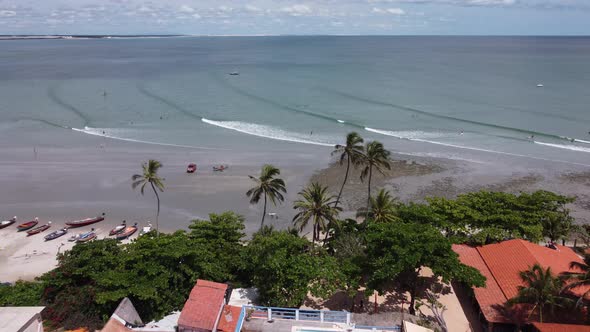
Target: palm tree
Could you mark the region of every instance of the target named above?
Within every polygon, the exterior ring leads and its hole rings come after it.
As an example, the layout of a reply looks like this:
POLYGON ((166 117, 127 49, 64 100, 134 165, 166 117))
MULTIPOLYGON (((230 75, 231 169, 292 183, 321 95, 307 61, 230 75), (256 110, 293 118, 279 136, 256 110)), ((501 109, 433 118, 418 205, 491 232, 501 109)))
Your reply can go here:
POLYGON ((164 190, 164 179, 159 177, 157 173, 162 166, 162 165, 159 161, 150 159, 146 164, 145 161, 142 165, 142 174, 136 174, 132 176, 132 188, 135 189, 139 186, 141 186, 140 189, 141 194, 144 195, 144 190, 145 186, 149 183, 155 194, 157 201, 156 229, 156 234, 159 234, 159 224, 160 202, 158 191, 163 192, 164 190))
POLYGON ((370 206, 369 210, 363 207, 357 213, 357 217, 363 217, 366 219, 370 219, 374 222, 380 223, 393 222, 397 220, 396 213, 396 199, 392 197, 388 191, 381 189, 376 197, 371 197, 370 206))
POLYGON ((342 165, 346 159, 347 164, 345 176, 337 198, 334 206, 337 207, 339 202, 345 185, 347 181, 351 164, 356 165, 358 164, 362 157, 364 148, 362 145, 364 141, 362 137, 356 132, 350 132, 346 137, 346 144, 344 145, 339 144, 335 145, 335 149, 332 153, 332 155, 340 154, 339 161, 340 165, 342 165))
POLYGON ((537 308, 539 311, 539 321, 543 323, 543 315, 544 309, 548 308, 553 315, 555 307, 563 307, 572 301, 559 295, 562 287, 562 281, 552 273, 551 268, 544 269, 538 264, 534 264, 529 270, 520 272, 520 276, 525 286, 518 286, 518 294, 507 302, 509 306, 519 303, 533 304, 531 315, 537 308))
POLYGON ((371 181, 373 172, 373 168, 374 169, 383 174, 385 169, 389 170, 391 169, 389 161, 390 152, 384 148, 383 144, 377 141, 373 141, 367 143, 365 147, 365 153, 360 163, 364 165, 364 167, 361 173, 361 181, 364 181, 365 178, 368 178, 368 187, 367 208, 367 212, 370 208, 371 190, 371 181))
POLYGON ((309 221, 312 220, 313 227, 312 244, 319 240, 320 231, 327 232, 330 224, 335 223, 337 216, 341 208, 333 206, 335 196, 328 194, 328 188, 324 187, 317 183, 313 183, 308 187, 297 194, 302 197, 294 203, 294 207, 298 212, 293 219, 294 224, 301 232, 307 226, 309 221))
POLYGON ((267 164, 262 167, 260 176, 258 178, 250 175, 249 176, 256 184, 256 186, 247 191, 246 195, 250 198, 250 204, 257 204, 264 195, 264 203, 262 219, 260 227, 261 231, 263 229, 267 206, 267 201, 269 198, 275 207, 278 202, 283 202, 284 200, 282 193, 286 193, 286 188, 285 183, 281 178, 276 178, 280 173, 279 169, 272 165, 267 164))
POLYGON ((575 272, 565 272, 561 274, 561 279, 568 283, 561 291, 564 292, 571 290, 578 287, 584 286, 589 289, 583 294, 579 298, 576 305, 579 306, 583 304, 584 300, 590 293, 590 273, 590 255, 586 254, 584 257, 584 262, 574 261, 570 263, 570 269, 575 269, 580 270, 575 272))

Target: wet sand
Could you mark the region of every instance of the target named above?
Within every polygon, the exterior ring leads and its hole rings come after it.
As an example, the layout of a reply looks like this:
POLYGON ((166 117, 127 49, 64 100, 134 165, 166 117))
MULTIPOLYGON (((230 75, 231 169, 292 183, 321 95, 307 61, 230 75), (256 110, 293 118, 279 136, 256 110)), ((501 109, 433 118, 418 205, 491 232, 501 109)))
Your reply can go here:
MULTIPOLYGON (((14 281, 20 278, 31 279, 55 266, 55 254, 63 240, 44 242, 43 235, 60 228, 68 221, 91 217, 104 212, 107 219, 96 226, 101 232, 99 238, 123 220, 143 226, 149 221, 155 222, 156 204, 154 194, 147 190, 144 196, 131 188, 131 176, 141 171, 141 162, 152 158, 162 161, 161 177, 165 178, 165 192, 161 194, 160 231, 170 231, 187 228, 193 218, 207 218, 208 214, 233 211, 245 216, 246 233, 250 234, 259 229, 262 204, 251 206, 245 193, 253 185, 247 175, 257 175, 262 164, 271 163, 280 168, 288 190, 285 203, 278 206, 269 205, 268 212, 277 213, 277 218, 266 218, 266 224, 281 228, 290 226, 293 215, 292 202, 297 199, 297 193, 309 182, 316 181, 329 186, 332 193, 337 194, 344 175, 344 167, 332 163, 330 147, 300 145, 293 143, 270 143, 260 138, 260 144, 243 151, 220 149, 193 149, 118 141, 56 128, 28 128, 24 130, 0 130, 0 220, 8 219, 16 215, 21 222, 38 217, 42 223, 50 220, 54 223, 50 231, 27 238, 25 234, 16 233, 16 225, 0 230, 0 281, 14 281), (221 173, 211 171, 214 164, 228 164, 230 169, 221 173), (188 162, 196 162, 199 168, 196 174, 186 174, 188 162)), ((524 162, 522 167, 498 167, 494 164, 395 154, 392 169, 384 175, 376 174, 373 181, 375 193, 382 186, 402 201, 422 201, 429 196, 453 197, 461 193, 484 189, 514 192, 544 189, 579 197, 571 209, 578 222, 590 222, 588 187, 590 183, 590 174, 587 170, 553 169, 549 164, 534 168, 524 162)), ((366 185, 359 180, 359 170, 353 170, 343 195, 343 217, 351 216, 366 200, 366 185)), ((60 250, 71 248, 69 241, 60 250)))

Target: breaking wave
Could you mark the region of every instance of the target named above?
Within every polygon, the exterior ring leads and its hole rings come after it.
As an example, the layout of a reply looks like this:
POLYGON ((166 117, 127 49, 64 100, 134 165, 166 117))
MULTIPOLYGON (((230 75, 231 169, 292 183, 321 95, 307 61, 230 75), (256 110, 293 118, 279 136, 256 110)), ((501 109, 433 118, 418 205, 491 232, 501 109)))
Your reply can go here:
POLYGON ((299 143, 323 146, 328 146, 332 147, 336 144, 327 137, 316 135, 312 141, 310 135, 287 131, 278 128, 265 125, 235 121, 216 121, 202 118, 201 121, 208 124, 219 127, 255 136, 272 139, 299 143))
POLYGON ((108 132, 114 130, 111 128, 93 128, 85 126, 83 129, 77 128, 70 128, 74 131, 79 132, 90 135, 103 137, 116 140, 131 142, 146 144, 162 146, 169 146, 174 147, 195 149, 208 150, 226 150, 224 149, 214 148, 186 145, 167 143, 151 141, 142 140, 127 138, 113 135, 108 132))
POLYGON ((556 148, 565 149, 573 151, 577 151, 581 152, 590 153, 590 148, 588 148, 572 145, 568 145, 558 144, 543 142, 536 141, 533 143, 537 144, 550 147, 556 148))
POLYGON ((407 140, 420 142, 433 144, 443 146, 461 149, 484 152, 519 157, 527 158, 546 161, 563 163, 582 166, 590 166, 590 165, 580 163, 536 157, 532 156, 513 153, 494 150, 473 147, 441 142, 428 140, 423 138, 415 138, 403 137, 398 133, 400 132, 383 130, 366 127, 365 126, 365 130, 371 132, 407 140))

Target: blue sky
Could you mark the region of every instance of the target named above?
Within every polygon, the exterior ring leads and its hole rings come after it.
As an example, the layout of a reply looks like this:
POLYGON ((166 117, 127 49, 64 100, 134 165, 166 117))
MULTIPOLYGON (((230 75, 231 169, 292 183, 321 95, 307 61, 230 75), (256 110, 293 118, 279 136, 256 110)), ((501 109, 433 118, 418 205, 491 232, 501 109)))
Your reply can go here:
POLYGON ((205 35, 311 34, 375 34, 398 35, 431 34, 490 35, 590 35, 590 0, 308 0, 81 0, 0 0, 0 34, 158 34, 171 33, 205 35))

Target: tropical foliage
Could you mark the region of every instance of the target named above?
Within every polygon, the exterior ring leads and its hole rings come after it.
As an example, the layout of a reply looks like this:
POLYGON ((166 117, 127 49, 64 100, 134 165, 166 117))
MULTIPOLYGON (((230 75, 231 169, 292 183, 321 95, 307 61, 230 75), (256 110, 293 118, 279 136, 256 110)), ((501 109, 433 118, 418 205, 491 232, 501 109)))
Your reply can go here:
POLYGON ((475 269, 462 264, 459 260, 458 256, 452 249, 452 242, 443 236, 437 229, 431 226, 404 222, 396 223, 372 223, 368 226, 366 236, 366 253, 367 257, 365 270, 368 274, 368 288, 383 292, 395 283, 402 290, 408 292, 411 298, 409 309, 411 314, 415 314, 415 302, 420 287, 423 280, 420 276, 420 272, 424 267, 431 269, 434 277, 440 277, 444 283, 453 280, 462 282, 470 286, 484 287, 485 278, 475 269))
POLYGON ((548 309, 552 317, 557 307, 566 307, 573 302, 569 299, 561 296, 560 292, 562 288, 562 282, 558 277, 554 275, 550 267, 545 269, 538 264, 535 264, 528 270, 520 272, 520 277, 525 286, 518 286, 518 294, 507 302, 511 306, 515 304, 527 304, 532 305, 531 314, 538 310, 539 316, 539 322, 543 322, 544 318, 544 314, 548 309))
POLYGON ((565 206, 574 199, 542 190, 531 193, 523 193, 516 195, 508 193, 483 191, 459 195, 456 199, 436 198, 428 198, 428 206, 411 205, 408 210, 400 206, 400 213, 407 217, 431 224, 444 231, 447 236, 454 238, 456 242, 469 242, 475 244, 482 244, 496 242, 512 238, 522 238, 536 243, 548 236, 552 241, 563 238, 568 235, 573 220, 565 206))
POLYGON ((365 152, 360 161, 360 163, 363 167, 360 178, 363 182, 367 178, 368 193, 367 200, 367 210, 370 210, 371 187, 371 183, 373 172, 373 170, 383 174, 386 169, 388 170, 391 168, 389 160, 390 152, 386 150, 381 142, 375 141, 366 143, 365 152))
POLYGON ((146 185, 150 185, 156 197, 157 203, 156 226, 156 234, 159 230, 160 198, 159 197, 158 190, 163 193, 164 189, 164 179, 158 176, 158 170, 163 166, 159 161, 150 159, 148 162, 142 164, 142 174, 136 174, 132 176, 132 188, 135 189, 138 187, 140 188, 141 195, 144 195, 144 190, 146 185))
POLYGON ((246 249, 247 271, 252 283, 258 290, 261 304, 269 306, 288 307, 298 307, 302 305, 308 293, 321 298, 327 297, 334 293, 337 288, 341 279, 337 260, 326 253, 323 249, 315 247, 306 239, 293 234, 287 231, 271 231, 264 234, 255 234, 246 249))
POLYGON ((396 200, 392 197, 388 191, 381 189, 376 197, 371 197, 370 209, 362 208, 357 212, 357 217, 363 217, 367 220, 370 220, 378 223, 393 222, 397 220, 397 214, 396 216, 397 207, 396 200))
POLYGON ((344 145, 339 144, 335 145, 335 148, 331 155, 339 155, 339 162, 341 166, 346 160, 346 169, 345 176, 334 206, 337 207, 342 195, 344 187, 348 179, 351 163, 353 166, 357 166, 363 158, 363 153, 364 149, 363 144, 364 140, 357 132, 352 132, 348 134, 347 133, 346 142, 344 145))
POLYGON ((579 287, 587 287, 588 290, 580 296, 576 304, 579 306, 583 305, 589 299, 587 298, 590 294, 590 254, 585 254, 583 262, 574 261, 570 263, 570 269, 574 270, 574 272, 568 272, 561 275, 562 280, 566 281, 566 285, 561 292, 566 292, 570 291, 579 287))
POLYGON ((319 240, 321 231, 325 233, 327 238, 329 230, 336 222, 336 218, 341 208, 334 206, 334 197, 327 192, 328 188, 322 186, 317 183, 312 183, 309 187, 299 192, 300 199, 294 202, 294 207, 298 212, 293 219, 294 224, 300 231, 304 230, 311 220, 313 228, 312 244, 319 240))
POLYGON ((281 179, 276 177, 280 175, 280 170, 272 165, 267 164, 262 167, 260 177, 249 176, 252 181, 257 185, 246 192, 246 196, 250 197, 250 204, 257 204, 262 197, 264 200, 263 213, 260 228, 261 230, 263 228, 265 219, 268 199, 275 205, 284 201, 284 197, 283 194, 286 193, 286 187, 285 182, 281 179))

